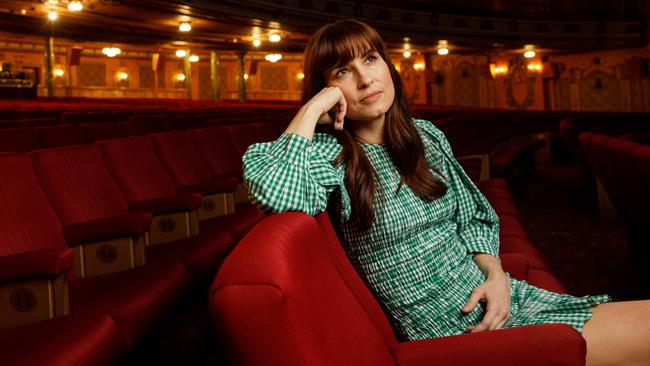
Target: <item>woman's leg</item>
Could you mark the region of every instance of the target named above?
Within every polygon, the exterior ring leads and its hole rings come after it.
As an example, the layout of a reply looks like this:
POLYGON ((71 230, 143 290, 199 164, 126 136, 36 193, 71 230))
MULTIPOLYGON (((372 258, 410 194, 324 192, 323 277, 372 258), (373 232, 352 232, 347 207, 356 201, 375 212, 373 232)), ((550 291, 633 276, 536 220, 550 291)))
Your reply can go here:
POLYGON ((587 366, 606 365, 650 365, 650 300, 643 301, 618 302, 601 304, 594 308, 592 319, 586 322, 583 332, 583 336, 587 343, 587 366))

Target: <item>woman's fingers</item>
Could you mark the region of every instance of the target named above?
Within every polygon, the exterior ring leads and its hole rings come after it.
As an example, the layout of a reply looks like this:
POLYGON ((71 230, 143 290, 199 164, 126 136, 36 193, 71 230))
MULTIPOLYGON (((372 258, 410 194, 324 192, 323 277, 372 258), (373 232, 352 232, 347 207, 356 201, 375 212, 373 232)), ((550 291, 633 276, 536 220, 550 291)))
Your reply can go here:
POLYGON ((471 312, 478 304, 479 302, 483 297, 484 293, 478 288, 477 288, 472 291, 472 292, 468 301, 462 309, 462 312, 467 313, 471 312))
POLYGON ((341 92, 341 96, 338 104, 337 107, 338 110, 336 114, 336 120, 334 126, 335 129, 339 130, 343 130, 344 120, 345 114, 346 116, 347 104, 341 92))

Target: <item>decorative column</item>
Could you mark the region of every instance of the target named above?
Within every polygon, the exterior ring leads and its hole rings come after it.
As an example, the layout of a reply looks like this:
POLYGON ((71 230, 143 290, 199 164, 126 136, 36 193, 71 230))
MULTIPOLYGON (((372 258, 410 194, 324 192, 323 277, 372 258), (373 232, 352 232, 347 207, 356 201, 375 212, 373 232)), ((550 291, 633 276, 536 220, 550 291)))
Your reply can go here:
POLYGON ((239 102, 246 102, 246 96, 245 73, 245 68, 244 57, 247 51, 240 50, 237 55, 238 66, 237 73, 237 81, 239 96, 239 102))
POLYGON ((210 55, 211 75, 211 85, 212 97, 213 101, 218 102, 220 98, 220 83, 219 66, 219 62, 216 51, 211 51, 210 55))
POLYGON ((192 80, 191 63, 189 59, 190 57, 190 50, 187 50, 187 53, 183 60, 183 73, 185 77, 184 82, 184 87, 186 90, 187 95, 188 99, 192 100, 192 80))
POLYGON ((45 42, 44 67, 44 74, 45 84, 47 92, 47 97, 54 97, 54 52, 53 37, 47 36, 45 42))

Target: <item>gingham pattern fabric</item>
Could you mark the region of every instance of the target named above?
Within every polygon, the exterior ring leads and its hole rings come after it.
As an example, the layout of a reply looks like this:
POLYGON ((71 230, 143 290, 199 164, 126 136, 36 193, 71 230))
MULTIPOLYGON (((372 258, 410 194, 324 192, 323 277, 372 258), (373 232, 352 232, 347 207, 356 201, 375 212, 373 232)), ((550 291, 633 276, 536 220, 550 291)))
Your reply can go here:
MULTIPOLYGON (((485 198, 466 175, 455 159, 444 135, 428 121, 414 120, 425 145, 426 156, 433 173, 448 186, 448 193, 430 203, 423 202, 404 185, 397 191, 400 178, 384 144, 361 144, 378 175, 378 184, 383 187, 383 195, 375 194, 375 220, 369 231, 361 232, 348 221, 351 210, 349 196, 344 185, 344 164, 332 165, 342 148, 331 135, 315 134, 312 141, 296 134, 283 134, 277 141, 252 145, 243 157, 244 175, 251 201, 265 212, 301 211, 313 215, 326 210, 330 193, 336 190, 340 220, 339 225, 350 260, 392 316, 395 324, 405 339, 418 339, 462 334, 466 326, 479 324, 485 309, 479 306, 468 314, 462 314, 460 310, 469 298, 471 291, 485 281, 485 277, 473 260, 473 253, 498 254, 499 226, 498 217, 485 198)), ((591 307, 599 303, 610 301, 608 295, 577 297, 552 293, 529 285, 525 282, 511 279, 512 293, 511 317, 505 327, 547 323, 566 323, 581 332, 585 321, 591 317, 591 307)))

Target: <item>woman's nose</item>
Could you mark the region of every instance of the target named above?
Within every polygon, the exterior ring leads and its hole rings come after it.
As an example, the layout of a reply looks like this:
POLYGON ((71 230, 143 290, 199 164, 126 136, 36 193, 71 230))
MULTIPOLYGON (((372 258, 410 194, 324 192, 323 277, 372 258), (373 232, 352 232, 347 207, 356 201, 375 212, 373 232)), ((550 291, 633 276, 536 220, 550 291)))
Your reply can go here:
POLYGON ((371 85, 374 81, 374 80, 369 73, 359 73, 358 78, 358 87, 361 88, 365 88, 371 85))

